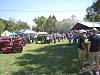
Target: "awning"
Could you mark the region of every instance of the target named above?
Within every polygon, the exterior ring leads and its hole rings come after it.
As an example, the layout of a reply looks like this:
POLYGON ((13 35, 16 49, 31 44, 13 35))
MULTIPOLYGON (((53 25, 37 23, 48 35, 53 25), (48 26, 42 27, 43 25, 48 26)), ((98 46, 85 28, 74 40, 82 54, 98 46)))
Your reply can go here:
POLYGON ((11 33, 7 30, 6 30, 0 35, 3 36, 10 36, 11 33))

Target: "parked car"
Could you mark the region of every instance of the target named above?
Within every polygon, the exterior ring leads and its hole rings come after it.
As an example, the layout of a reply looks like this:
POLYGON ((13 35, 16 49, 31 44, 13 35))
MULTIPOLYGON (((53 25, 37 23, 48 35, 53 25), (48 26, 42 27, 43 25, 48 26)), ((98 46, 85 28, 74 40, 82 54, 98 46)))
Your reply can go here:
POLYGON ((12 37, 2 37, 0 40, 0 53, 21 53, 23 49, 23 45, 22 45, 21 41, 17 40, 19 39, 15 39, 12 37))

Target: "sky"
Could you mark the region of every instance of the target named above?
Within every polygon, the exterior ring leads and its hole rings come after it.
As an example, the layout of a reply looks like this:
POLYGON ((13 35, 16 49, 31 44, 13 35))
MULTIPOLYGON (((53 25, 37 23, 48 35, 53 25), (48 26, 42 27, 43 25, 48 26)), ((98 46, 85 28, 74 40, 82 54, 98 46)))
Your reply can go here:
POLYGON ((86 9, 87 7, 92 5, 93 1, 94 0, 0 0, 0 18, 7 19, 7 20, 11 17, 15 19, 16 20, 20 20, 28 23, 28 24, 32 25, 34 24, 33 19, 41 16, 44 16, 48 18, 50 14, 51 15, 55 15, 57 19, 57 20, 61 20, 69 18, 71 18, 72 15, 75 15, 77 20, 83 21, 83 19, 86 13, 86 9), (10 10, 12 11, 9 11, 10 10))

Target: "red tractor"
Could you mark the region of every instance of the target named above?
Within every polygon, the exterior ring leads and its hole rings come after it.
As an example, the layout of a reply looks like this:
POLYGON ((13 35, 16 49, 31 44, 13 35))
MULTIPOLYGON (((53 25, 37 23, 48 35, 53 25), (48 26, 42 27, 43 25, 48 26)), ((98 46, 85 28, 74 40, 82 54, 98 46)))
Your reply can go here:
POLYGON ((19 38, 7 37, 3 37, 0 41, 0 53, 21 53, 23 49, 23 46, 21 40, 17 39, 19 38))

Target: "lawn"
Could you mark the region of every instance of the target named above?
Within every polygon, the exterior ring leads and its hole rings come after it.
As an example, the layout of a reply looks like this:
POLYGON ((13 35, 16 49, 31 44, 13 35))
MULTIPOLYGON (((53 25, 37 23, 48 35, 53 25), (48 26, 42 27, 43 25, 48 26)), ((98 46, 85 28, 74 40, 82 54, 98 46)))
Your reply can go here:
POLYGON ((0 54, 0 75, 77 75, 77 70, 78 72, 77 65, 77 60, 78 54, 76 45, 71 44, 67 44, 65 40, 64 42, 62 42, 54 44, 27 44, 24 48, 23 52, 22 53, 18 53, 14 54, 15 53, 7 54, 0 54))

